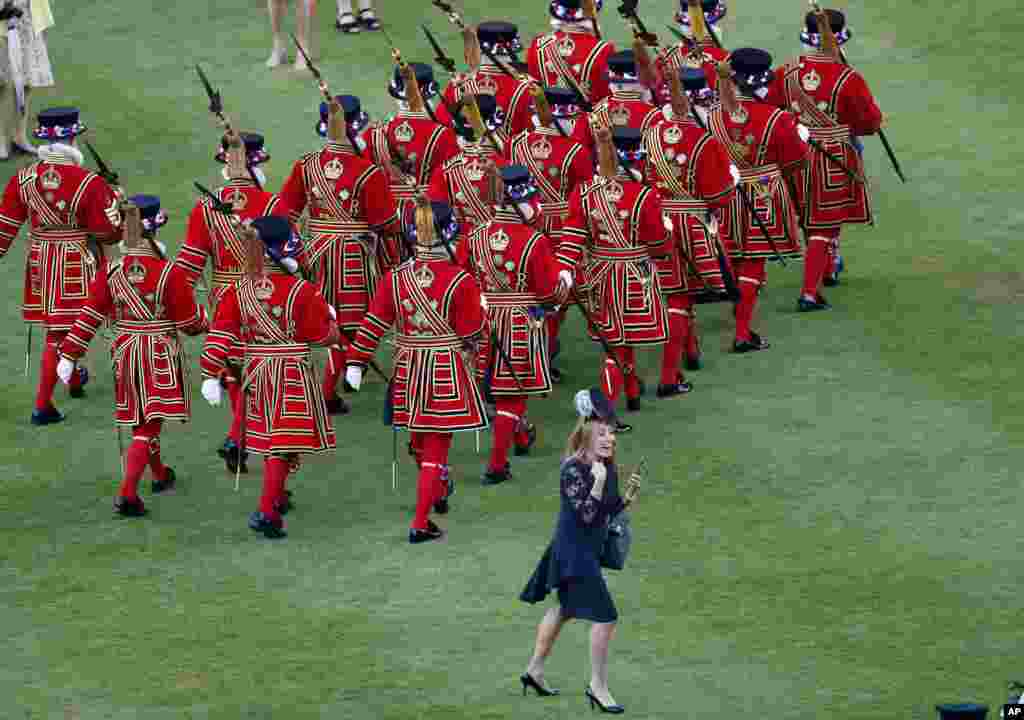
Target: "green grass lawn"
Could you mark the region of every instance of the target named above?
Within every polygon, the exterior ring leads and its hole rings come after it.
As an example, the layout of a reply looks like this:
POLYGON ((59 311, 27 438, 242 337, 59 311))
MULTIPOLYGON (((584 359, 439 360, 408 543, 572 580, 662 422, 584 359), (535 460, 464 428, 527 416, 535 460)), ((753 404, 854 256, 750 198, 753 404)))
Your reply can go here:
MULTIPOLYGON (((1004 702, 1004 682, 1024 673, 1019 528, 1024 402, 1018 376, 1024 282, 1019 244, 1024 218, 1018 204, 1021 12, 1012 0, 984 4, 918 0, 903 4, 845 2, 855 34, 847 55, 863 70, 890 118, 889 133, 911 182, 900 185, 875 139, 867 140, 867 167, 876 191, 877 226, 847 233, 843 248, 849 266, 830 313, 796 315, 800 265, 772 266, 757 325, 774 348, 750 357, 726 354, 732 322, 726 307, 701 309, 707 363, 690 397, 648 402, 619 446, 627 466, 648 455, 652 471, 634 518, 637 539, 628 569, 608 579, 623 618, 612 648, 611 689, 633 718, 725 717, 870 719, 931 718, 936 701, 1004 702)), ((266 542, 244 526, 259 493, 259 473, 246 477, 238 494, 214 452, 226 432, 227 414, 196 397, 193 423, 166 431, 163 454, 182 480, 177 495, 152 499, 148 520, 112 518, 118 462, 103 344, 95 342, 89 400, 74 402, 57 393, 69 422, 44 430, 29 427, 39 345, 37 332, 30 379, 22 377, 25 333, 19 314, 24 245, 21 238, 0 268, 8 299, 0 313, 9 348, 0 363, 0 418, 6 437, 0 451, 0 718, 445 718, 573 718, 588 714, 581 692, 589 676, 585 627, 569 625, 549 664, 548 677, 564 694, 555 699, 521 698, 518 683, 541 611, 516 599, 552 531, 557 505, 557 461, 572 420, 571 393, 596 381, 600 356, 572 321, 562 362, 567 384, 530 408, 542 437, 533 457, 514 460, 515 482, 481 489, 471 434, 457 437, 452 457, 459 482, 445 542, 410 548, 404 536, 414 499, 415 467, 403 456, 398 492, 391 491, 391 433, 379 422, 383 387, 375 382, 353 399, 354 413, 337 421, 339 453, 308 464, 298 478, 288 540, 266 542)), ((270 36, 263 4, 256 0, 108 3, 56 3, 50 49, 60 86, 34 97, 34 109, 66 102, 80 105, 94 142, 131 192, 159 192, 173 218, 160 237, 176 247, 194 196, 190 182, 216 183, 216 131, 192 65, 202 62, 240 125, 267 135, 270 187, 277 189, 297 156, 315 146, 317 89, 310 75, 264 69, 270 36)), ((385 87, 392 67, 383 35, 335 36, 331 3, 321 1, 319 39, 324 73, 335 92, 356 92, 376 118, 391 110, 385 87)), ((741 3, 725 37, 728 46, 762 45, 782 61, 793 54, 804 5, 741 3)), ((459 57, 456 35, 429 2, 383 2, 382 16, 409 61, 431 54, 416 26, 425 20, 459 57)), ((546 26, 545 5, 472 1, 469 20, 516 17, 526 38, 546 26)), ((676 8, 668 1, 640 8, 650 28, 659 29, 676 8)), ((628 37, 611 4, 604 13, 606 35, 621 41, 628 37)), ((651 351, 641 361, 649 387, 655 384, 659 356, 651 351)))

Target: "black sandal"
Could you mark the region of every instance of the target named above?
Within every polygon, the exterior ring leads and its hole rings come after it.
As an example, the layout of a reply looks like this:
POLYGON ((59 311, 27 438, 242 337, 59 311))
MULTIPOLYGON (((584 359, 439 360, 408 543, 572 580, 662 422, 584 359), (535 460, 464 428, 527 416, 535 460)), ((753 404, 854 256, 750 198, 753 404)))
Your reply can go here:
POLYGON ((366 30, 373 31, 379 30, 381 26, 379 19, 375 17, 373 9, 366 9, 359 12, 359 21, 366 30))
POLYGON ((344 33, 355 34, 360 32, 360 26, 355 17, 352 13, 345 13, 337 17, 335 25, 336 29, 344 33))

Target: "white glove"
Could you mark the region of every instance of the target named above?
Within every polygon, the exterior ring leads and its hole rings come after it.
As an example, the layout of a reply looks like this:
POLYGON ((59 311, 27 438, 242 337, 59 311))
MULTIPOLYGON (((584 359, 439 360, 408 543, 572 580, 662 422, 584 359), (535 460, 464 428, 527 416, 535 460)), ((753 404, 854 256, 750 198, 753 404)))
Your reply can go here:
POLYGON ((159 250, 162 256, 165 258, 167 257, 167 248, 166 244, 158 240, 154 240, 154 244, 159 250))
POLYGON ((594 476, 595 482, 602 483, 606 480, 607 472, 605 466, 602 462, 596 461, 591 466, 592 475, 594 476))
POLYGON ((282 266, 291 274, 295 274, 298 269, 298 262, 293 258, 283 258, 281 262, 282 266))
POLYGON ((734 184, 738 185, 740 181, 741 177, 738 169, 734 164, 730 163, 729 169, 731 177, 732 177, 734 184))
POLYGON ((571 272, 567 270, 561 270, 558 275, 559 281, 563 283, 567 289, 571 289, 573 286, 573 278, 571 272))
POLYGON ((332 319, 337 320, 337 314, 336 310, 333 305, 328 304, 328 309, 332 319))
POLYGON ((799 136, 803 142, 807 143, 810 137, 810 133, 808 128, 802 124, 798 123, 797 126, 797 131, 799 136))
POLYGON ((362 380, 362 370, 360 367, 353 365, 349 365, 346 370, 345 378, 348 383, 354 390, 358 391, 360 388, 362 380))
POLYGON ((221 402, 222 390, 219 379, 211 378, 203 381, 201 388, 201 394, 211 406, 219 406, 221 402))
POLYGON ((57 367, 57 374, 60 380, 65 384, 69 384, 75 369, 75 363, 72 361, 62 357, 59 361, 57 367))

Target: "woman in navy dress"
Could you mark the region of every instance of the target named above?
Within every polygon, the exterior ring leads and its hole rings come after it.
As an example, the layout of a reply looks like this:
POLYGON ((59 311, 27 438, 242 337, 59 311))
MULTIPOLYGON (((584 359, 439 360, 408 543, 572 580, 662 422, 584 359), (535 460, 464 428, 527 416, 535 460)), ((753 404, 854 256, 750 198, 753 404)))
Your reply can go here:
POLYGON ((591 680, 586 690, 588 700, 606 712, 618 714, 625 710, 615 702, 608 688, 607 677, 608 648, 615 631, 618 614, 601 572, 600 556, 608 531, 609 520, 632 502, 639 487, 639 477, 631 477, 625 496, 620 495, 614 458, 616 421, 612 406, 599 389, 577 393, 576 406, 581 419, 570 436, 560 475, 561 505, 555 535, 520 597, 531 604, 543 601, 552 590, 557 590, 559 607, 549 609, 538 627, 534 655, 521 679, 524 693, 532 687, 538 695, 555 695, 559 691, 548 688, 544 682, 543 667, 564 624, 571 619, 591 620, 591 680))

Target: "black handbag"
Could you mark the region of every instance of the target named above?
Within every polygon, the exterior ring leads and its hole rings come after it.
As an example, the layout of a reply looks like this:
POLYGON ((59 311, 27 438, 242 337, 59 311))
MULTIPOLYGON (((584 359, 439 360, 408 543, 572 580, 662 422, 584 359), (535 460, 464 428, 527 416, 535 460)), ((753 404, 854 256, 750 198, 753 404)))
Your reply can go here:
POLYGON ((623 570, 632 542, 632 532, 629 516, 625 511, 621 511, 610 519, 607 535, 603 544, 600 559, 601 566, 610 569, 623 570))

